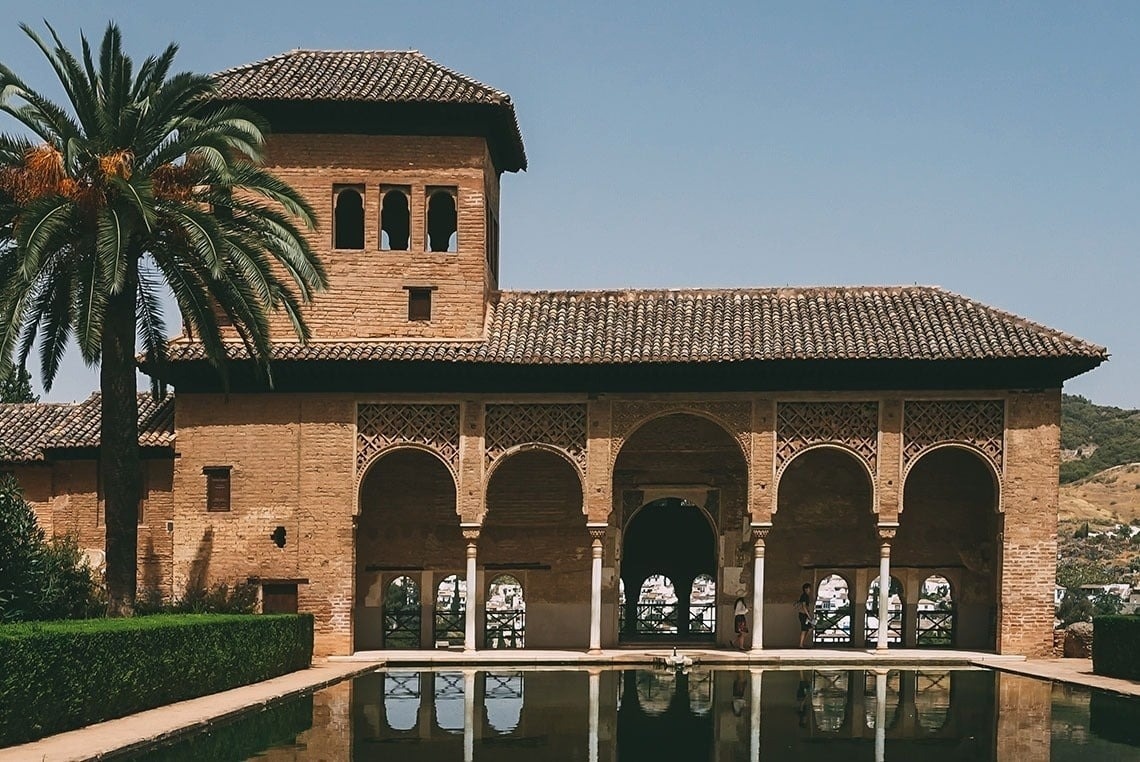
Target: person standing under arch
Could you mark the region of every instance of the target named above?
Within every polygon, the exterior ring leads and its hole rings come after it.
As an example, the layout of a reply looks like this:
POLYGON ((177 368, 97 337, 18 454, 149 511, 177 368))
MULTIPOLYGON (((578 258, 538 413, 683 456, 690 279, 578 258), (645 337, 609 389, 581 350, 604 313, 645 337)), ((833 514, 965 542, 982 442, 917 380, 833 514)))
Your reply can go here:
POLYGON ((795 605, 800 623, 800 629, 799 648, 807 648, 810 644, 810 634, 814 628, 814 603, 810 594, 812 589, 811 583, 803 583, 802 592, 795 605))

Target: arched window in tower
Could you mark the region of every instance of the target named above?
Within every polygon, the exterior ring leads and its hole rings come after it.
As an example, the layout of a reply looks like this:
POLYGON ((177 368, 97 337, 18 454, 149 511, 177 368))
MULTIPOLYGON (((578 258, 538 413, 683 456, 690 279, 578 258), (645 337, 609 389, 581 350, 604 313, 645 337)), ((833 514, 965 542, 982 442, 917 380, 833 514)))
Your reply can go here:
POLYGON ((364 221, 363 198, 360 190, 350 187, 337 189, 335 196, 334 225, 334 248, 341 249, 362 250, 364 246, 364 221))
POLYGON ((457 190, 453 188, 427 188, 427 216, 426 231, 427 235, 426 248, 432 252, 457 252, 457 207, 456 200, 457 190))
POLYGON ((410 230, 409 188, 385 186, 381 188, 382 193, 381 212, 381 229, 380 246, 381 250, 405 251, 409 249, 410 230))

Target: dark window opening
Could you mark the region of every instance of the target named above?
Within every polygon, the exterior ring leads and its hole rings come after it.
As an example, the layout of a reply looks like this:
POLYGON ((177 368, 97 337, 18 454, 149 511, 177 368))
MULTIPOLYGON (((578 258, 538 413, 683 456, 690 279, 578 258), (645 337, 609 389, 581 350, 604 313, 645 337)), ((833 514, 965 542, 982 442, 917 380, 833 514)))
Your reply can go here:
POLYGON ((278 583, 272 584, 267 584, 262 585, 262 613, 267 614, 296 614, 298 610, 298 597, 297 584, 278 583))
POLYGON ((208 467, 203 469, 207 482, 206 491, 207 512, 218 512, 231 511, 231 467, 224 467, 208 467))
POLYGON ((409 198, 407 190, 398 188, 388 189, 381 188, 384 192, 381 213, 381 250, 407 251, 409 247, 410 233, 410 219, 409 198))
POLYGON ((431 321, 432 293, 432 288, 408 288, 408 321, 431 321))
POLYGON ((427 226, 427 247, 430 252, 457 252, 457 218, 456 191, 452 189, 428 189, 427 226))
POLYGON ((334 248, 359 250, 364 248, 364 221, 363 198, 360 192, 352 188, 346 188, 336 192, 335 203, 334 248))

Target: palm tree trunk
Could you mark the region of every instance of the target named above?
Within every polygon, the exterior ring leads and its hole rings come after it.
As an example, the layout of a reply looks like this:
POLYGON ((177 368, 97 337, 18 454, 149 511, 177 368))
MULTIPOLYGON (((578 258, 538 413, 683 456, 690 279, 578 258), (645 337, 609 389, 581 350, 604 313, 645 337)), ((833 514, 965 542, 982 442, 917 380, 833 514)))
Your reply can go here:
POLYGON ((106 552, 106 579, 110 616, 128 616, 132 615, 136 591, 138 506, 140 481, 140 459, 138 443, 138 402, 136 390, 135 342, 136 330, 137 257, 129 256, 128 272, 121 293, 110 295, 104 318, 104 331, 101 342, 100 386, 101 390, 100 471, 105 504, 106 552))

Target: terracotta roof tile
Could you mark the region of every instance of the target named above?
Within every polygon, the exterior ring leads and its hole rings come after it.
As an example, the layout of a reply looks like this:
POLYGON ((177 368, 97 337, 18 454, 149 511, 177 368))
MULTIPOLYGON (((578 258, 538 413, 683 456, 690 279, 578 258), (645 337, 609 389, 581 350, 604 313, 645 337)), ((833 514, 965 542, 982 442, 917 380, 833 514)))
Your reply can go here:
MULTIPOLYGON (((761 289, 546 292, 503 291, 497 294, 488 311, 485 341, 371 340, 274 344, 275 360, 415 361, 470 362, 501 364, 574 364, 694 363, 791 360, 950 360, 1054 358, 1107 359, 1104 348, 936 287, 916 286, 761 289)), ((170 349, 172 361, 204 359, 200 344, 175 342, 170 349)), ((235 344, 230 355, 244 357, 244 350, 235 344)))
MULTIPOLYGON (((98 447, 101 418, 100 395, 96 393, 80 403, 64 403, 0 404, 0 461, 15 462, 44 460, 44 450, 98 447)), ((148 394, 139 394, 139 444, 145 447, 170 447, 174 441, 174 402, 172 394, 159 401, 148 394)))
POLYGON ((527 163, 516 112, 510 95, 446 67, 416 51, 369 50, 347 51, 297 49, 252 63, 218 72, 214 76, 219 99, 253 103, 279 101, 414 104, 445 104, 465 106, 488 107, 502 115, 504 135, 511 148, 502 168, 507 171, 525 170, 527 163))

